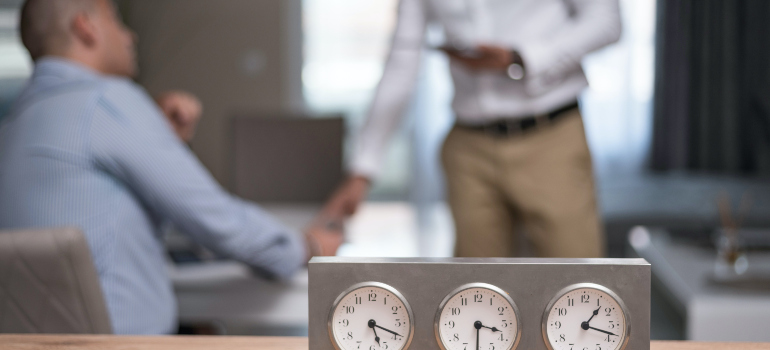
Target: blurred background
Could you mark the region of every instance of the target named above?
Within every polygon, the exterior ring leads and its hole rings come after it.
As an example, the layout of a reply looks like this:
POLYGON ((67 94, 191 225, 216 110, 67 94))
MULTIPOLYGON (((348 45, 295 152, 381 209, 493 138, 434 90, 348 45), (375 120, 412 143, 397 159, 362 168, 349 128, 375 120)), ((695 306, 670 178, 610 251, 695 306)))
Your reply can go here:
MULTIPOLYGON (((770 14, 770 1, 756 0, 621 0, 624 30, 621 41, 589 56, 582 63, 591 85, 580 99, 597 176, 600 205, 611 257, 644 257, 654 266, 652 339, 732 340, 769 340, 766 329, 770 307, 770 78, 770 29, 765 22, 770 14), (727 316, 738 323, 729 326, 718 320, 727 316), (722 259, 730 253, 738 259, 722 259)), ((200 97, 206 110, 191 148, 224 187, 259 203, 291 225, 302 229, 344 175, 354 135, 361 126, 381 74, 395 21, 397 0, 118 0, 124 20, 139 36, 140 84, 152 93, 181 88, 200 97)), ((388 151, 387 164, 364 208, 346 227, 350 238, 339 254, 350 256, 452 256, 453 222, 444 201, 444 187, 437 152, 454 119, 450 107, 452 85, 444 53, 426 49, 417 88, 405 122, 388 151)), ((217 259, 173 232, 167 238, 182 324, 223 334, 306 334, 307 275, 282 284, 258 280, 237 264, 217 259)), ((31 63, 17 35, 19 0, 0 0, 0 119, 31 73, 31 63)), ((428 39, 441 37, 440 28, 429 28, 428 39)))

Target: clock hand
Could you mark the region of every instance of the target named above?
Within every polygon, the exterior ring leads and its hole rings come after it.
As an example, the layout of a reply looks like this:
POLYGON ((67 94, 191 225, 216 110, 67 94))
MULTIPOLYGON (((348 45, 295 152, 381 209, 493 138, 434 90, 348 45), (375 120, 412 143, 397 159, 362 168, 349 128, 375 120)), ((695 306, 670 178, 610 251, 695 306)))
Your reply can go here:
POLYGON ((617 336, 616 334, 603 330, 592 327, 589 327, 589 328, 609 335, 617 336))
POLYGON ((593 311, 592 316, 588 319, 590 320, 581 323, 581 328, 585 330, 587 330, 591 327, 589 327, 589 323, 592 319, 593 317, 597 316, 600 309, 601 309, 601 305, 600 307, 593 311))
POLYGON ((375 336, 375 340, 377 343, 379 347, 380 345, 380 339, 377 335, 375 327, 376 327, 376 321, 372 319, 370 321, 369 319, 368 326, 369 328, 373 329, 375 336))
POLYGON ((595 310, 594 309, 592 316, 588 319, 590 320, 586 321, 587 323, 591 321, 593 317, 597 316, 599 311, 602 308, 600 307, 595 310))
POLYGON ((480 342, 479 338, 479 334, 481 326, 481 322, 477 321, 474 324, 474 328, 475 326, 477 332, 476 346, 476 350, 479 350, 479 342, 480 342))
POLYGON ((385 328, 378 325, 375 325, 376 328, 379 328, 385 331, 395 335, 403 337, 403 336, 395 332, 385 328))
POLYGON ((481 327, 489 329, 493 331, 494 332, 499 332, 500 330, 495 327, 490 327, 484 326, 482 323, 481 327))

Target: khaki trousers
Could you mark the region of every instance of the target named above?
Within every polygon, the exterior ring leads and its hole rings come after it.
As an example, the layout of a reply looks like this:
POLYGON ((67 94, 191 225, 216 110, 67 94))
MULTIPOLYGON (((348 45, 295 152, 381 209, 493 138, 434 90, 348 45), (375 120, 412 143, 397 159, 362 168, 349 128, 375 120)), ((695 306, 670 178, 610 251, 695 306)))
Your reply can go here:
POLYGON ((495 136, 479 131, 456 127, 450 132, 443 146, 442 159, 447 180, 449 201, 456 227, 456 257, 509 257, 517 255, 517 234, 524 233, 540 257, 603 257, 604 237, 598 217, 591 158, 587 144, 582 119, 578 109, 574 109, 551 123, 514 136, 495 136))

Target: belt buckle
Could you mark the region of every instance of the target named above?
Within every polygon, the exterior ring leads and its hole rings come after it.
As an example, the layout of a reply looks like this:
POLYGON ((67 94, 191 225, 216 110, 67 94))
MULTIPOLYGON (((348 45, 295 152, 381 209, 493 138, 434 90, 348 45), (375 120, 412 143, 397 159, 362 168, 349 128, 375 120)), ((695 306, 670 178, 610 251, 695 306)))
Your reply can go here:
POLYGON ((524 132, 520 123, 516 121, 510 121, 506 120, 496 124, 503 128, 501 128, 500 136, 510 137, 520 135, 524 132))

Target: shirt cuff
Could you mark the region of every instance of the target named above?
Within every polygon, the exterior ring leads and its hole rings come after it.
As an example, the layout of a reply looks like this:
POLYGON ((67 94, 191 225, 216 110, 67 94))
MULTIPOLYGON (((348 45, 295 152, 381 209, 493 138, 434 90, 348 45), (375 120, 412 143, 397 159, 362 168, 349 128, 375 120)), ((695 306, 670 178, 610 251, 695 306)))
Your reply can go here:
POLYGON ((548 45, 537 43, 523 46, 517 50, 522 58, 525 69, 525 84, 528 94, 532 96, 537 96, 549 91, 549 87, 553 82, 554 77, 551 70, 555 64, 553 56, 554 54, 548 45))
POLYGON ((354 156, 353 159, 348 168, 349 173, 356 175, 363 176, 371 180, 372 180, 378 176, 381 170, 381 166, 382 160, 375 156, 367 155, 362 153, 354 156))

